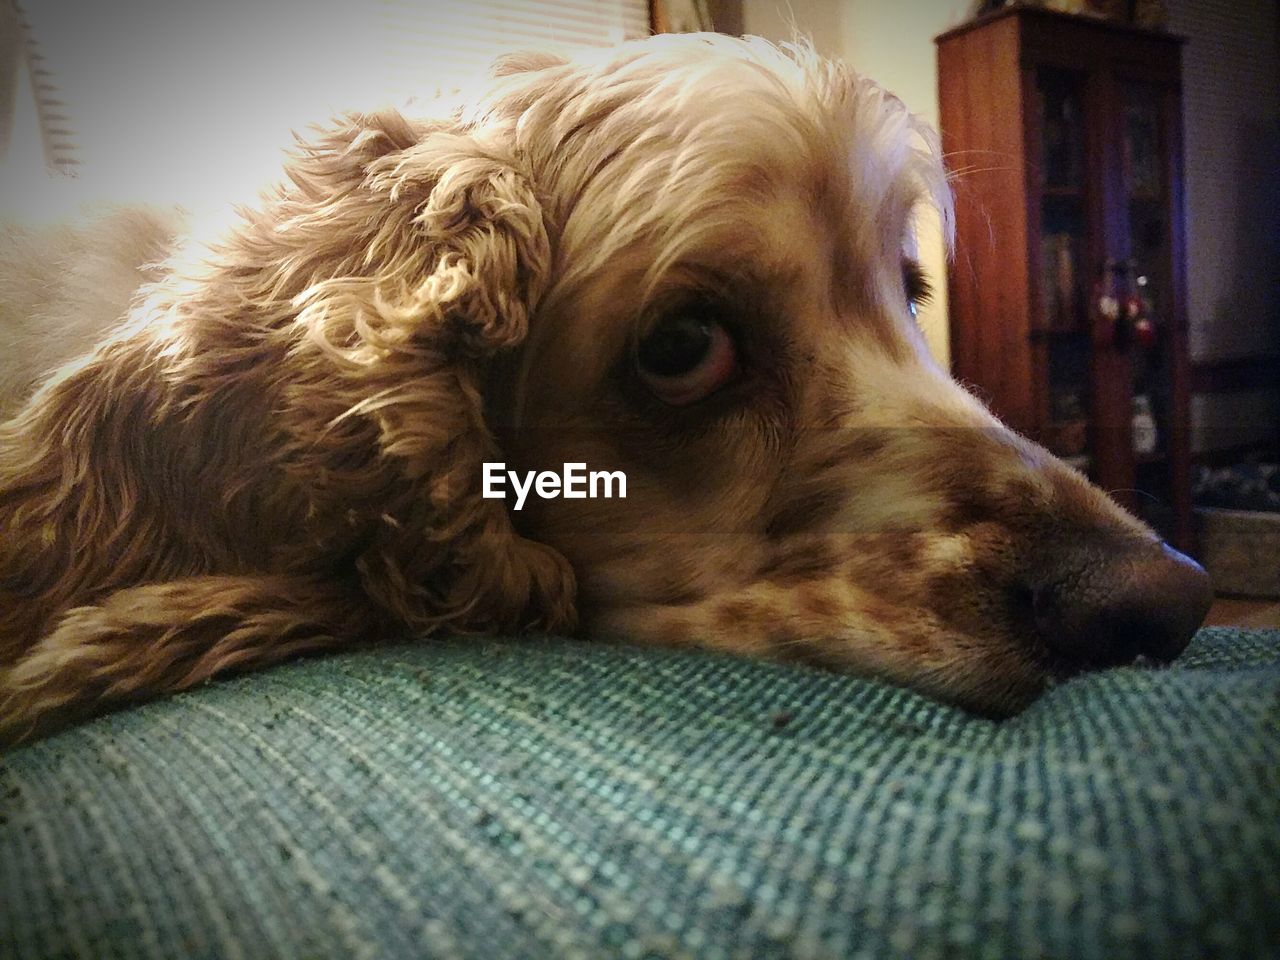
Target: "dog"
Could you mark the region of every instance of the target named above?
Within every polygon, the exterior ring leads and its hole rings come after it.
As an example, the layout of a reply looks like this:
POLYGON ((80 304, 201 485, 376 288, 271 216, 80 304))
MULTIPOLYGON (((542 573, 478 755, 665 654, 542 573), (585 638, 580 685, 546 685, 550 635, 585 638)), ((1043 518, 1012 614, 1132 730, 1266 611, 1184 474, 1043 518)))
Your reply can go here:
MULTIPOLYGON (((154 221, 123 274, 146 281, 132 305, 92 349, 48 378, 0 430, 0 729, 14 741, 109 707, 306 653, 394 637, 521 631, 567 632, 802 661, 887 679, 991 717, 1021 710, 1053 681, 1081 670, 1176 657, 1204 617, 1212 594, 1206 574, 1060 460, 1009 430, 931 359, 913 317, 925 283, 911 254, 914 212, 931 203, 950 226, 950 191, 934 133, 881 87, 806 47, 708 35, 650 37, 578 59, 526 54, 499 62, 488 94, 443 119, 412 119, 393 111, 344 116, 302 143, 286 168, 287 180, 209 248, 150 264, 144 251, 169 249, 154 221), (626 498, 530 498, 521 511, 480 491, 486 463, 535 472, 577 463, 626 475, 626 498)), ((59 338, 59 318, 46 314, 35 338, 59 338)))

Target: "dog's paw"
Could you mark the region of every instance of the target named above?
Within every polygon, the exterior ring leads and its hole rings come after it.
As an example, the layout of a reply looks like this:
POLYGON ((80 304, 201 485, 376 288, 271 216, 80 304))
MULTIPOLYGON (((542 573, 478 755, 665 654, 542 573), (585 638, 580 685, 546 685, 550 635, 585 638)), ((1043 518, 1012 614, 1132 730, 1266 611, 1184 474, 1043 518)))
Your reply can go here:
POLYGON ((101 649, 90 632, 77 637, 74 644, 68 642, 69 631, 64 628, 48 637, 10 668, 0 673, 0 744, 9 745, 29 739, 62 725, 68 715, 74 715, 77 700, 96 699, 99 693, 94 682, 94 674, 101 666, 99 654, 101 649))

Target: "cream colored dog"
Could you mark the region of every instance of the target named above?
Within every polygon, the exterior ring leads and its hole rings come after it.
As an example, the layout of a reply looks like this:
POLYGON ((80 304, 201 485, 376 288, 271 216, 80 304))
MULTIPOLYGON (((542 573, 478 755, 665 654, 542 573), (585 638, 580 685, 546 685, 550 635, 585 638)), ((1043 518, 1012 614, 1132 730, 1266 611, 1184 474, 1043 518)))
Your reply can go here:
MULTIPOLYGON (((347 117, 306 144, 286 169, 288 182, 203 254, 144 270, 161 230, 144 220, 122 230, 120 278, 150 281, 127 316, 88 353, 49 379, 0 433, 0 728, 14 739, 108 704, 190 686, 222 672, 367 640, 450 631, 554 630, 801 659, 888 678, 987 713, 1023 707, 1056 675, 1180 652, 1207 609, 1206 576, 1046 451, 1011 433, 930 360, 912 316, 923 282, 909 254, 913 210, 931 202, 949 219, 949 194, 933 135, 878 86, 808 50, 715 36, 664 36, 631 43, 580 63, 534 57, 504 62, 489 94, 459 115, 422 123, 391 112, 347 117), (484 463, 500 461, 521 472, 580 462, 628 477, 626 499, 531 499, 521 512, 479 494, 484 463)), ((84 298, 44 298, 54 304, 18 334, 35 345, 78 328, 84 298)), ((5 277, 7 325, 35 314, 5 277)))

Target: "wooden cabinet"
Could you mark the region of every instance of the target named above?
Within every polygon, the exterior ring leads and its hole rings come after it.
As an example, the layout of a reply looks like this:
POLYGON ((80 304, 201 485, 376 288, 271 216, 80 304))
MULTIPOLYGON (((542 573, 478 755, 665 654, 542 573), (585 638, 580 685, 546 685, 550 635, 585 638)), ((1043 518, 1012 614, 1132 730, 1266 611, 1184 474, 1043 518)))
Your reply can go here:
POLYGON ((1190 549, 1191 523, 1181 123, 1181 39, 1167 34, 1038 9, 1008 8, 938 37, 940 132, 947 161, 953 171, 957 206, 957 249, 949 277, 952 358, 955 375, 975 388, 1007 423, 1076 465, 1181 548, 1190 549))

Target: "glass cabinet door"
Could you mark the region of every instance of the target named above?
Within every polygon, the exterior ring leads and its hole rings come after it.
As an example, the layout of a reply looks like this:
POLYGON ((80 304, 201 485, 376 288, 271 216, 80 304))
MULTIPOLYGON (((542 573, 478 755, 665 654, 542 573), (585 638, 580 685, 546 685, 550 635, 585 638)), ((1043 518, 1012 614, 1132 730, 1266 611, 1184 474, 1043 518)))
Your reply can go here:
POLYGON ((1177 420, 1172 371, 1175 365, 1172 264, 1170 211, 1172 207, 1165 161, 1169 154, 1161 88, 1131 82, 1122 86, 1123 171, 1124 195, 1129 254, 1124 273, 1126 290, 1120 332, 1126 342, 1132 366, 1132 447, 1136 467, 1135 486, 1147 494, 1140 501, 1149 521, 1165 527, 1170 501, 1168 474, 1171 431, 1177 420))
POLYGON ((1129 286, 1125 308, 1125 333, 1131 341, 1133 366, 1134 444, 1135 459, 1141 464, 1157 461, 1163 454, 1170 398, 1161 341, 1168 337, 1169 280, 1166 267, 1169 261, 1167 209, 1162 164, 1160 102, 1157 90, 1131 85, 1126 91, 1124 106, 1124 170, 1130 255, 1126 273, 1129 286))
POLYGON ((1036 75, 1039 141, 1039 271, 1040 309, 1038 346, 1047 369, 1046 425, 1042 441, 1054 453, 1084 470, 1090 467, 1091 365, 1086 279, 1091 275, 1087 257, 1087 183, 1084 75, 1072 71, 1041 69, 1036 75))

